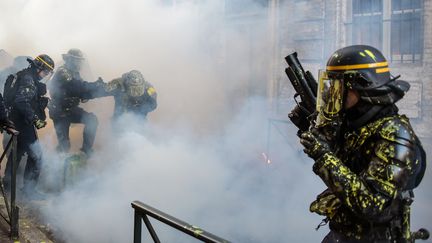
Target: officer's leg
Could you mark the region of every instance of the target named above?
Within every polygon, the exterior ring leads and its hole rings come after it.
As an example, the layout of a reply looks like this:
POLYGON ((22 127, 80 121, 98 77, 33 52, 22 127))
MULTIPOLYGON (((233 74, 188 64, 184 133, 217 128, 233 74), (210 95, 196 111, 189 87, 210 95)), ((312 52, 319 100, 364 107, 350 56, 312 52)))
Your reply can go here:
POLYGON ((79 109, 75 109, 73 113, 73 118, 72 122, 75 123, 83 123, 85 127, 84 126, 83 139, 83 144, 81 150, 87 154, 90 154, 92 151, 92 147, 94 143, 98 124, 98 120, 95 114, 87 112, 80 108, 79 109))
POLYGON ((60 152, 68 152, 70 148, 70 143, 69 132, 70 122, 68 117, 64 117, 57 119, 53 119, 54 126, 55 128, 58 141, 57 151, 60 152))
POLYGON ((29 150, 27 152, 28 157, 27 160, 24 173, 24 185, 25 191, 33 191, 37 184, 40 173, 41 162, 42 154, 42 149, 38 140, 37 139, 34 143, 29 146, 29 150))
POLYGON ((36 195, 35 188, 40 171, 40 166, 42 154, 42 150, 37 137, 36 131, 33 125, 28 125, 25 130, 26 130, 25 135, 26 133, 25 139, 23 139, 23 147, 27 155, 27 161, 24 172, 24 192, 27 196, 31 196, 36 195))

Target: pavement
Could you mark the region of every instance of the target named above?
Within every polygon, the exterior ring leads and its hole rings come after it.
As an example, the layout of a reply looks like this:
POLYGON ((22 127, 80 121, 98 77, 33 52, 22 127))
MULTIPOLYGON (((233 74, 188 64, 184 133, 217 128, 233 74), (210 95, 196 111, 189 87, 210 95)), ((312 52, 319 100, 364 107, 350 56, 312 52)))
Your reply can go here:
MULTIPOLYGON (((19 238, 11 240, 9 236, 10 228, 8 223, 2 218, 0 218, 0 243, 53 243, 50 236, 50 231, 47 225, 41 224, 37 217, 37 209, 38 205, 37 203, 33 203, 26 205, 18 203, 19 209, 19 238)), ((2 215, 7 216, 4 198, 0 194, 0 211, 2 215)))

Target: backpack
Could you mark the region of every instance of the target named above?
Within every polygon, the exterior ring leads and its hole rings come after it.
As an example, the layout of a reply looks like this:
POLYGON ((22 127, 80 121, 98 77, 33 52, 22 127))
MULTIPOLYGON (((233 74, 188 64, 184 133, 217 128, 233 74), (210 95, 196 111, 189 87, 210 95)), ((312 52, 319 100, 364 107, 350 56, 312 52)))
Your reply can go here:
POLYGON ((10 110, 13 105, 14 100, 16 95, 17 89, 18 88, 17 75, 16 74, 12 74, 10 75, 9 75, 5 82, 4 87, 3 96, 5 105, 7 110, 11 111, 10 110))

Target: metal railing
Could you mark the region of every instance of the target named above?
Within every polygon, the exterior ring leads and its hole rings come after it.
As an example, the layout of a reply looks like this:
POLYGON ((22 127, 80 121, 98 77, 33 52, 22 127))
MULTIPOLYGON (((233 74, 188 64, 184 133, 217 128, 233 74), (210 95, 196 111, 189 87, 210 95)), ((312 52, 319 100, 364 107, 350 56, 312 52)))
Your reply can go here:
POLYGON ((214 235, 199 228, 191 225, 185 222, 154 208, 139 201, 132 202, 132 206, 135 212, 134 215, 134 243, 141 243, 141 238, 142 222, 143 220, 152 238, 155 243, 161 243, 156 233, 147 216, 149 216, 167 225, 204 242, 213 243, 229 243, 229 241, 214 235))
POLYGON ((3 198, 6 208, 7 217, 0 212, 0 217, 4 219, 8 223, 10 227, 10 235, 11 239, 18 239, 19 235, 19 226, 18 222, 19 216, 19 209, 16 205, 16 188, 17 158, 17 137, 19 132, 11 128, 3 128, 4 131, 11 135, 11 136, 0 158, 0 164, 9 152, 10 157, 12 153, 12 163, 10 185, 10 200, 10 204, 9 204, 7 195, 4 187, 3 180, 0 180, 0 187, 3 198))

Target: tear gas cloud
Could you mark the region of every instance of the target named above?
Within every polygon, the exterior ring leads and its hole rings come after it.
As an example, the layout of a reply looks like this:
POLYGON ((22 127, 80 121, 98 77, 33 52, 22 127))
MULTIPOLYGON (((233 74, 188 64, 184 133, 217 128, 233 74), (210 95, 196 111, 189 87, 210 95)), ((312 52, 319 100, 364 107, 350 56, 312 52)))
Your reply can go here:
MULTIPOLYGON (((97 114, 100 121, 95 155, 89 162, 88 168, 78 183, 51 199, 49 205, 42 209, 44 218, 59 232, 58 237, 68 242, 130 242, 132 238, 133 211, 130 204, 133 200, 140 200, 200 227, 235 242, 281 242, 285 239, 321 238, 324 231, 313 234, 308 233, 321 219, 307 213, 308 203, 323 188, 310 172, 310 165, 304 163, 297 150, 291 148, 282 140, 272 140, 272 158, 274 164, 266 165, 260 155, 265 151, 267 105, 263 96, 248 100, 244 91, 251 74, 247 67, 250 33, 226 28, 228 23, 220 12, 220 1, 210 1, 204 4, 178 4, 174 7, 162 5, 157 1, 24 1, 8 2, 2 1, 0 7, 9 11, 1 17, 1 47, 15 55, 35 55, 46 52, 60 64, 62 54, 72 47, 79 47, 86 55, 94 77, 101 76, 106 82, 132 69, 141 70, 158 92, 158 109, 150 115, 150 122, 143 131, 133 118, 125 117, 122 125, 128 129, 111 136, 110 119, 112 111, 112 99, 94 100, 85 105, 86 109, 97 114), (305 191, 303 186, 319 185, 317 189, 305 191), (225 51, 226 44, 221 36, 229 40, 230 49, 225 51), (223 67, 235 65, 229 73, 223 67)), ((46 152, 42 183, 52 187, 62 183, 63 159, 53 152, 55 143, 53 127, 48 127, 43 133, 42 140, 46 152)), ((255 45, 262 53, 260 63, 265 63, 269 56, 265 24, 252 30, 262 38, 255 40, 255 45)), ((190 238, 182 236, 156 223, 161 239, 168 242, 189 242, 190 238)), ((80 144, 80 130, 74 127, 71 144, 80 144)), ((253 71, 266 78, 265 66, 257 68, 253 71)), ((259 11, 260 5, 249 5, 259 11)), ((273 131, 273 138, 280 136, 273 131)))
MULTIPOLYGON (((285 124, 270 125, 270 166, 260 155, 267 150, 268 103, 264 96, 257 95, 265 92, 254 92, 247 88, 256 83, 265 89, 270 52, 267 22, 239 23, 222 15, 223 1, 178 1, 174 7, 154 0, 107 1, 103 0, 87 1, 24 0, 12 1, 0 0, 0 9, 4 10, 0 16, 0 47, 15 55, 36 55, 43 52, 53 57, 58 65, 61 61, 61 54, 73 47, 79 48, 86 54, 93 78, 101 76, 106 82, 132 69, 139 69, 146 79, 153 84, 158 92, 158 109, 149 115, 149 123, 144 125, 134 117, 124 116, 119 127, 110 127, 110 117, 112 113, 112 99, 108 98, 93 100, 85 104, 86 110, 96 113, 100 121, 94 154, 80 178, 60 194, 51 197, 47 205, 41 209, 45 220, 51 224, 60 238, 67 242, 131 242, 133 235, 133 212, 130 203, 136 199, 234 242, 318 242, 328 230, 313 231, 322 218, 308 212, 309 203, 325 187, 311 171, 312 164, 302 153, 293 126, 285 124), (248 59, 251 49, 257 54, 252 62, 248 59), (249 44, 253 36, 254 45, 249 44)), ((42 182, 48 187, 55 188, 63 181, 63 158, 54 152, 55 140, 53 127, 44 128, 42 139, 45 151, 45 159, 42 182)), ((155 228, 163 242, 189 242, 193 240, 155 222, 155 228)), ((78 126, 73 129, 72 144, 79 147, 82 128, 78 126)), ((247 6, 255 11, 266 11, 263 6, 251 0, 247 6)))

